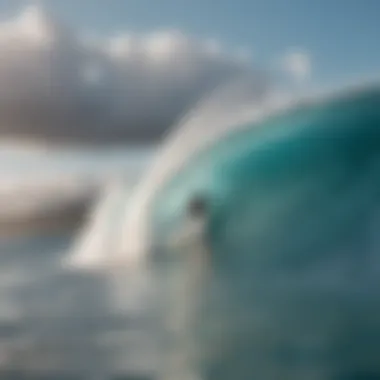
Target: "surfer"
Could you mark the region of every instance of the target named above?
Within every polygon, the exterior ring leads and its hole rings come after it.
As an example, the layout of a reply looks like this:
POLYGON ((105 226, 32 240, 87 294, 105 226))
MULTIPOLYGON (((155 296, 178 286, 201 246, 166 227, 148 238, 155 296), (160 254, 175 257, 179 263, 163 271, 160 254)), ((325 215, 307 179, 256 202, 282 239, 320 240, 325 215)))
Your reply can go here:
POLYGON ((180 229, 174 237, 172 254, 174 255, 173 260, 183 264, 182 266, 184 273, 181 275, 183 280, 189 281, 186 291, 189 295, 202 284, 206 276, 209 267, 210 251, 208 234, 209 216, 209 207, 206 198, 198 195, 194 197, 188 202, 183 223, 181 224, 180 229))
POLYGON ((196 196, 188 202, 185 212, 184 221, 180 226, 180 230, 175 233, 174 238, 171 245, 176 251, 186 249, 192 250, 196 247, 206 248, 207 244, 208 210, 208 204, 206 199, 201 196, 196 196))
POLYGON ((196 196, 191 199, 187 205, 185 212, 184 221, 180 227, 180 231, 176 233, 170 247, 170 269, 167 275, 167 306, 165 312, 165 323, 170 342, 163 365, 163 380, 192 379, 200 379, 196 357, 199 350, 194 339, 195 324, 200 310, 208 272, 210 253, 207 234, 209 218, 209 204, 204 196, 196 196))

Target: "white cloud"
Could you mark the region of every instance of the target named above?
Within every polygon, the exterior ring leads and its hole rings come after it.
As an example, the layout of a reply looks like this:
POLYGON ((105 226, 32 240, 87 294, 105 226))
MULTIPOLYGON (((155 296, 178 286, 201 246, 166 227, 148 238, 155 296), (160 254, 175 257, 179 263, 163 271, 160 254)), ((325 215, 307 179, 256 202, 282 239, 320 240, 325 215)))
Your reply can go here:
POLYGON ((281 61, 281 65, 283 70, 292 76, 295 80, 299 81, 303 81, 308 79, 311 75, 312 71, 312 61, 310 55, 306 51, 300 50, 289 50, 283 57, 281 61))
MULTIPOLYGON (((0 136, 19 136, 47 139, 67 139, 93 141, 140 139, 151 140, 156 138, 203 94, 217 84, 234 75, 250 70, 249 52, 239 49, 234 53, 227 51, 218 41, 211 39, 200 40, 187 36, 177 30, 158 31, 144 35, 129 33, 120 33, 116 36, 89 41, 65 27, 39 8, 31 6, 14 19, 0 24, 0 136)), ((260 85, 257 89, 258 94, 264 93, 264 87, 260 85)))

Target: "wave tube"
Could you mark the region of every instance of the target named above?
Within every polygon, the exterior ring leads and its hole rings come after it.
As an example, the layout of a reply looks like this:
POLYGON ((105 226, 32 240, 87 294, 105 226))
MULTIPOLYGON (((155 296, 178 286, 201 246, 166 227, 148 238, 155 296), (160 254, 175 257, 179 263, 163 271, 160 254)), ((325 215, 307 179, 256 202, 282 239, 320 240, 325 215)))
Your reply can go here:
POLYGON ((218 282, 223 284, 222 301, 210 298, 199 325, 199 350, 203 359, 200 365, 209 375, 205 378, 223 380, 239 378, 265 379, 290 378, 340 379, 363 378, 380 374, 380 275, 380 222, 380 88, 373 88, 301 107, 269 117, 259 123, 247 123, 200 152, 188 162, 157 191, 151 203, 150 227, 155 245, 164 245, 182 221, 187 202, 196 194, 202 194, 210 201, 211 211, 209 233, 211 240, 213 271, 218 282))
POLYGON ((352 95, 328 102, 303 107, 266 119, 259 127, 247 124, 201 153, 171 178, 155 196, 152 209, 153 222, 152 227, 158 240, 165 240, 167 234, 180 221, 187 202, 192 196, 202 193, 211 201, 212 211, 211 233, 213 237, 213 244, 221 251, 233 251, 247 254, 253 260, 266 261, 279 250, 285 261, 289 261, 291 257, 296 260, 306 261, 305 249, 309 252, 307 256, 312 257, 312 251, 321 251, 321 235, 326 246, 338 237, 356 230, 361 218, 376 205, 379 181, 377 177, 380 161, 380 89, 352 95), (292 253, 289 257, 288 245, 292 253))
POLYGON ((214 143, 232 130, 242 127, 245 120, 256 120, 273 111, 284 108, 290 103, 286 97, 280 96, 266 96, 256 79, 244 74, 242 78, 234 78, 218 87, 209 95, 198 103, 165 138, 159 151, 152 165, 135 188, 128 200, 123 225, 123 240, 117 255, 122 260, 131 263, 144 259, 151 249, 152 241, 149 226, 149 221, 151 217, 151 205, 158 191, 187 163, 201 151, 214 143))

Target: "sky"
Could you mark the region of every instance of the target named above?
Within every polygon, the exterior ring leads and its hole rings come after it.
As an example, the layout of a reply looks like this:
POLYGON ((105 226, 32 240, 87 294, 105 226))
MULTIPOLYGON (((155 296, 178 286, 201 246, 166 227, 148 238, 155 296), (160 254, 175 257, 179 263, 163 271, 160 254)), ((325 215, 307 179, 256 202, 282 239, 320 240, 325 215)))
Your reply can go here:
MULTIPOLYGON (((217 2, 209 0, 83 0, 44 0, 45 6, 76 28, 92 33, 103 34, 113 34, 125 29, 137 32, 144 32, 170 28, 180 30, 185 33, 203 38, 215 38, 230 46, 239 46, 251 52, 255 59, 262 64, 270 64, 288 49, 295 48, 305 50, 313 59, 313 81, 323 83, 336 84, 359 77, 378 74, 380 64, 380 53, 378 46, 380 3, 376 0, 233 0, 221 0, 217 2)), ((0 12, 9 14, 32 1, 11 0, 0 0, 0 12)))
POLYGON ((261 103, 280 87, 291 93, 300 88, 304 91, 337 88, 369 78, 377 78, 380 65, 380 52, 378 46, 380 3, 376 0, 249 0, 191 0, 0 0, 0 136, 43 140, 49 142, 54 140, 76 142, 155 142, 203 97, 213 88, 229 80, 244 75, 253 79, 252 93, 255 103, 261 103))

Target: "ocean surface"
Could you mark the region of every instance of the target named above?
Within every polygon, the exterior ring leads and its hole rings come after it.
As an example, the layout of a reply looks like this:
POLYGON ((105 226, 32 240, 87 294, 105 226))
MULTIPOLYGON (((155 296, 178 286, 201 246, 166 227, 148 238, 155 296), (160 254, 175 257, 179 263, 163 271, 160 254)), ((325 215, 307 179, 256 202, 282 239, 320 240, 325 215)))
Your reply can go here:
POLYGON ((143 311, 147 301, 140 279, 125 278, 122 273, 110 275, 67 271, 62 268, 62 257, 68 253, 73 236, 67 234, 45 235, 7 240, 3 239, 0 243, 0 375, 2 379, 29 379, 33 378, 54 379, 139 379, 151 373, 154 365, 154 355, 149 315, 143 311))

